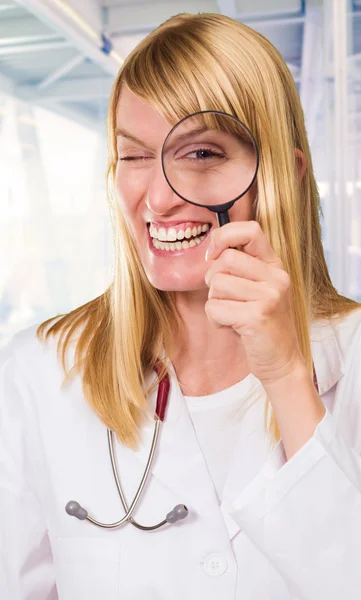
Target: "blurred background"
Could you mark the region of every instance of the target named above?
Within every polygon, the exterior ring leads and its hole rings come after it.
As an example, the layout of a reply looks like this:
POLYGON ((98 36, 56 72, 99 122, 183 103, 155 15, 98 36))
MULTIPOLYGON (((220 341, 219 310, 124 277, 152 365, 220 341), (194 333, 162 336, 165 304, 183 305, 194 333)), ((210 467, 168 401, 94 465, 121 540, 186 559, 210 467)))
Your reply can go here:
POLYGON ((57 314, 67 312, 102 293, 111 280, 113 241, 105 192, 106 150, 106 114, 111 85, 123 60, 141 39, 166 19, 181 12, 212 12, 223 13, 249 25, 263 34, 276 46, 286 61, 295 79, 306 117, 306 122, 322 204, 323 241, 332 281, 340 293, 361 301, 361 0, 0 0, 0 346, 4 346, 16 331, 57 314))

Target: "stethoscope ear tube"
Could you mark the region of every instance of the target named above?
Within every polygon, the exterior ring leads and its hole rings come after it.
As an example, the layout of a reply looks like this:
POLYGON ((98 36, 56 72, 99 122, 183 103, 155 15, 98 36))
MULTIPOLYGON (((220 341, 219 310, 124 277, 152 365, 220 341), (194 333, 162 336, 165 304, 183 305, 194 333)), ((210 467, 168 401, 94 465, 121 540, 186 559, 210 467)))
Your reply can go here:
MULTIPOLYGON (((188 508, 183 504, 176 505, 166 516, 164 520, 157 524, 152 526, 144 526, 139 524, 131 517, 136 507, 148 478, 149 472, 152 464, 159 435, 161 424, 164 419, 168 401, 170 385, 168 373, 164 377, 160 382, 158 388, 155 416, 155 425, 151 447, 146 467, 139 486, 130 507, 128 507, 120 482, 116 462, 114 447, 113 432, 107 428, 108 444, 113 473, 119 495, 124 509, 126 513, 122 519, 114 523, 107 524, 99 522, 89 515, 87 511, 78 502, 73 500, 68 502, 65 509, 68 514, 82 520, 87 520, 97 526, 103 528, 117 528, 127 522, 142 530, 153 530, 159 528, 167 523, 171 524, 183 519, 188 515, 188 508)), ((154 367, 159 377, 161 366, 158 362, 154 367)))

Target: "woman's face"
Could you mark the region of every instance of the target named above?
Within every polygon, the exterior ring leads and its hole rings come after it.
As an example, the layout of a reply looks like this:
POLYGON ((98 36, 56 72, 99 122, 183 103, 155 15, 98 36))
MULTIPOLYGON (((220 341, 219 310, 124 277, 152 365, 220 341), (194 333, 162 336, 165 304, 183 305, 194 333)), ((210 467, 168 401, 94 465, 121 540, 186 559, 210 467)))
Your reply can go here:
MULTIPOLYGON (((152 106, 136 97, 125 85, 121 92, 116 114, 117 128, 117 147, 118 157, 116 169, 115 184, 116 197, 137 247, 140 258, 150 283, 157 289, 168 291, 182 291, 209 290, 204 278, 210 264, 205 261, 205 253, 210 241, 209 236, 213 227, 218 227, 217 215, 205 208, 193 205, 184 201, 175 194, 169 186, 164 177, 161 164, 161 153, 164 140, 172 127, 152 106), (154 236, 161 238, 169 249, 159 249, 153 244, 154 236)), ((255 189, 251 188, 247 194, 237 201, 229 211, 230 221, 244 221, 253 219, 252 204, 255 189)))

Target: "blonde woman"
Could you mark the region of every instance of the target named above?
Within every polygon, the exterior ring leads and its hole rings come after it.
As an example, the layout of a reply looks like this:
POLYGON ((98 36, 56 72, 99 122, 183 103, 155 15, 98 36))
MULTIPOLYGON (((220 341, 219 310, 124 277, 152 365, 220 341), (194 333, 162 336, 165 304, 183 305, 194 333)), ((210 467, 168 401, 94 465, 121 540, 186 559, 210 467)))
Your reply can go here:
POLYGON ((257 32, 224 16, 213 14, 180 14, 164 23, 141 42, 126 60, 114 84, 109 109, 109 196, 114 216, 116 249, 114 281, 104 294, 71 312, 20 332, 2 353, 1 444, 1 594, 2 600, 119 600, 272 600, 357 600, 361 590, 361 305, 337 293, 330 280, 321 243, 320 206, 299 98, 290 72, 274 47, 257 32), (162 173, 160 155, 163 142, 173 125, 190 113, 216 109, 236 116, 253 131, 261 155, 256 183, 230 210, 230 223, 218 228, 215 213, 182 201, 169 187, 162 173), (145 487, 132 515, 118 527, 99 527, 84 516, 109 524, 122 520, 124 514, 109 455, 111 437, 126 508, 131 505, 146 466, 152 442, 158 383, 169 377, 169 402, 145 487), (183 246, 153 241, 173 229, 183 246), (176 505, 179 520, 167 516, 176 505), (189 233, 199 240, 189 245, 189 233))

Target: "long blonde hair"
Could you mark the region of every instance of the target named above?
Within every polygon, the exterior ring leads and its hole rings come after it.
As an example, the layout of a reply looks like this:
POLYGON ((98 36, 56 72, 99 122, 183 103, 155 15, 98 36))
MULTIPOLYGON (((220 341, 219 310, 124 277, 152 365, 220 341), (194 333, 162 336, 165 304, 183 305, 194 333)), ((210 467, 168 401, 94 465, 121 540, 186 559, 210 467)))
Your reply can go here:
MULTIPOLYGON (((217 109, 235 115, 251 129, 259 146, 260 157, 254 215, 290 276, 293 314, 300 346, 308 369, 312 375, 312 359, 310 341, 310 325, 313 320, 345 315, 361 306, 356 302, 339 294, 332 284, 324 257, 319 216, 321 210, 299 96, 293 78, 282 57, 269 41, 256 31, 222 14, 179 14, 165 22, 145 38, 126 59, 114 83, 110 100, 107 124, 108 128, 109 166, 107 175, 110 205, 115 227, 115 260, 113 281, 104 294, 65 315, 47 320, 38 327, 39 340, 60 333, 57 347, 66 375, 81 371, 85 398, 104 424, 116 432, 119 441, 132 448, 136 448, 150 393, 156 388, 158 378, 150 389, 144 390, 145 375, 152 370, 163 347, 168 356, 171 337, 175 335, 179 324, 173 293, 155 289, 148 281, 126 222, 111 192, 117 158, 115 133, 117 104, 122 86, 126 86, 139 98, 149 103, 172 124, 188 114, 207 109, 217 109), (302 181, 298 183, 295 147, 304 153, 308 166, 302 181), (66 351, 72 342, 76 347, 74 366, 68 370, 66 366, 66 351)), ((274 444, 281 438, 274 414, 267 420, 270 403, 266 396, 265 426, 274 444)))

